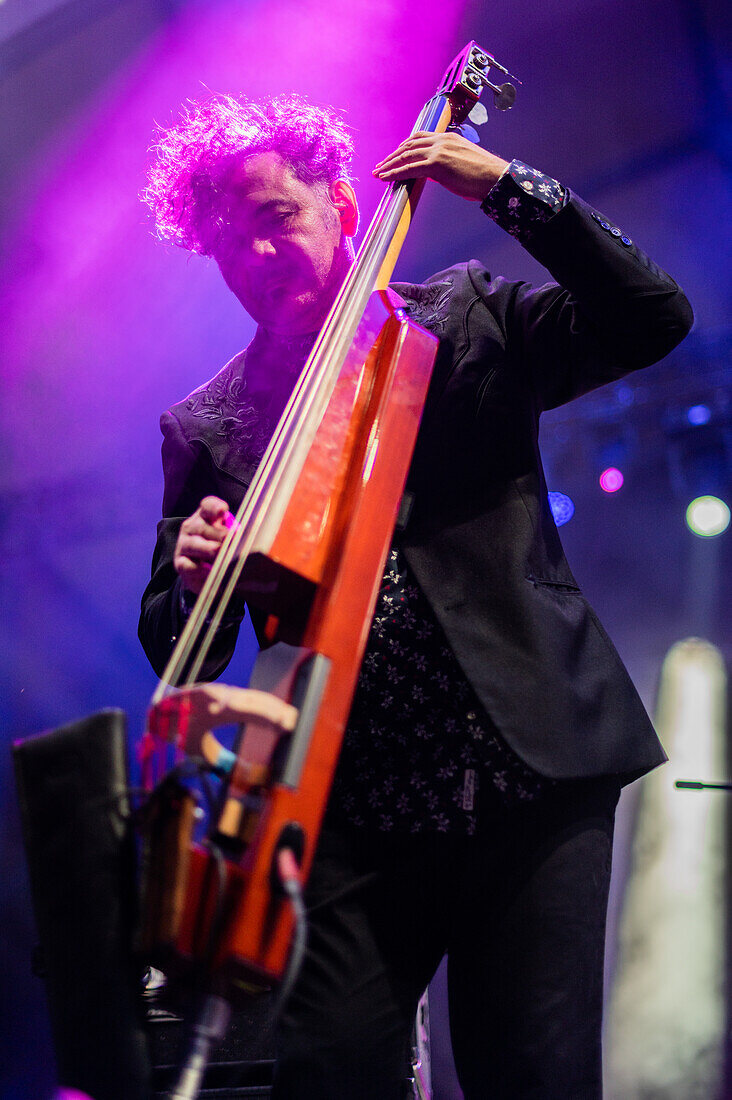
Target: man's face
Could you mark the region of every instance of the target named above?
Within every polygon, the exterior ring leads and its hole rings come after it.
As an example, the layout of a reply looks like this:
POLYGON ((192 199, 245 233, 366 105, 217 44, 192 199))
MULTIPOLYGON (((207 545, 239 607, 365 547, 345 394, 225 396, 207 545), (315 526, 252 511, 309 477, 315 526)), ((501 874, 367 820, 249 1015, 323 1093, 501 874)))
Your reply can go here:
POLYGON ((268 329, 285 334, 309 333, 319 329, 344 278, 350 262, 350 255, 337 209, 330 200, 327 189, 301 182, 277 152, 268 152, 248 157, 236 170, 226 186, 231 198, 231 215, 213 254, 226 283, 255 321, 268 329))

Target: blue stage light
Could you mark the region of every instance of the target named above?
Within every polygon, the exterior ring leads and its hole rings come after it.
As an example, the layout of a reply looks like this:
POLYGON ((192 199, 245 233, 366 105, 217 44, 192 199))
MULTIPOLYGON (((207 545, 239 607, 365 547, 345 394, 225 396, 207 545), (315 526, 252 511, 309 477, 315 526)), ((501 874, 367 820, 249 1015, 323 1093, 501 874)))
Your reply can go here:
POLYGON ((574 514, 575 508, 574 504, 568 496, 560 492, 550 491, 548 494, 549 505, 556 524, 559 527, 565 524, 571 519, 574 514))
POLYGON ((711 417, 711 412, 708 406, 703 404, 699 404, 690 407, 687 411, 687 418, 690 424, 697 426, 708 423, 711 417))

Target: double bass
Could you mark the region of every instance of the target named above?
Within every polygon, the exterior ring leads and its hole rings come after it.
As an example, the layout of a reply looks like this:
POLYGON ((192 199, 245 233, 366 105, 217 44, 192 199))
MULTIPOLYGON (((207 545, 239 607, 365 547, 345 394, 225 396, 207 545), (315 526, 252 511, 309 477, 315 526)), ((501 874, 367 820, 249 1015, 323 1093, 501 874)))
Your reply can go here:
MULTIPOLYGON (((254 989, 279 983, 284 1001, 303 955, 306 922, 301 890, 309 872, 393 534, 409 509, 405 484, 437 348, 437 338, 412 321, 388 283, 423 187, 423 179, 388 186, 154 693, 140 750, 146 799, 140 815, 144 846, 138 951, 166 972, 202 982, 208 992, 189 1061, 174 1096, 195 1096, 208 1045, 225 1026, 228 1008, 254 989), (260 652, 247 688, 197 682, 207 655, 234 593, 264 616, 267 647, 260 652), (221 790, 204 798, 205 832, 200 837, 200 802, 188 778, 214 774, 221 790), (213 730, 232 723, 240 729, 233 751, 223 747, 213 730)), ((500 110, 512 106, 516 89, 490 80, 491 69, 510 75, 487 51, 471 41, 453 60, 412 130, 438 133, 463 127, 487 86, 500 110)))

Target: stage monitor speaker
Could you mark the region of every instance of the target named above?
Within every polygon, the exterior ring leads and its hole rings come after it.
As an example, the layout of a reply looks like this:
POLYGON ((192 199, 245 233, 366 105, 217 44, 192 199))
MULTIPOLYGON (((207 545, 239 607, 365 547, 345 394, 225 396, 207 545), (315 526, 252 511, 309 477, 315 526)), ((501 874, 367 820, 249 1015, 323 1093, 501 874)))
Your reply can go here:
POLYGON ((96 1100, 145 1100, 150 1096, 150 1068, 143 1024, 139 969, 133 961, 132 942, 136 898, 135 846, 129 823, 126 721, 122 711, 109 710, 15 744, 13 754, 43 975, 45 979, 60 1085, 83 1091, 96 1100))

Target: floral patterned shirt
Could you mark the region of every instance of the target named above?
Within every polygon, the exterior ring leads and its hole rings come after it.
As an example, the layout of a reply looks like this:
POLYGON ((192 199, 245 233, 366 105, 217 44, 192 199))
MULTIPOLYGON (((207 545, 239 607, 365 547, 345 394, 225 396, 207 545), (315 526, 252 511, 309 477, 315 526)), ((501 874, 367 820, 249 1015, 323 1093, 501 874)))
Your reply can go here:
POLYGON ((382 830, 475 832, 480 797, 510 804, 533 798, 549 783, 521 761, 506 745, 469 685, 424 595, 411 576, 402 552, 393 546, 380 591, 331 796, 331 812, 357 826, 368 825, 382 830))
POLYGON ((550 220, 568 202, 568 194, 559 182, 514 159, 481 204, 481 209, 508 233, 523 243, 528 242, 533 236, 537 226, 550 220))

